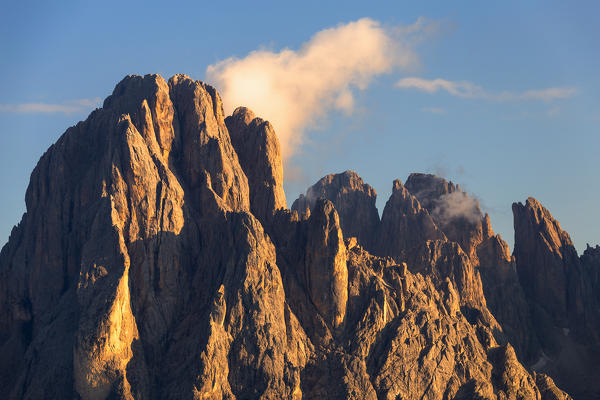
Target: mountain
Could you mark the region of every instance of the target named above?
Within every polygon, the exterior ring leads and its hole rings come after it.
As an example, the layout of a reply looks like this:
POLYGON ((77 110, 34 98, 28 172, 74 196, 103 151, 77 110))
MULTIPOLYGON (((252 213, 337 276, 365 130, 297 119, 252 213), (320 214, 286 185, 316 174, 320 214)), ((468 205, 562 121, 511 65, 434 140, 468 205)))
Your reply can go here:
POLYGON ((86 120, 69 129, 45 152, 33 172, 26 196, 27 210, 0 253, 0 397, 12 399, 68 398, 319 399, 558 399, 598 397, 598 383, 600 247, 589 247, 579 258, 566 232, 535 199, 514 206, 516 247, 512 256, 475 199, 456 185, 434 175, 411 174, 404 185, 397 179, 380 220, 375 204, 376 192, 352 170, 323 177, 287 209, 280 147, 272 125, 240 106, 230 117, 224 114, 220 96, 213 87, 179 74, 166 81, 158 75, 127 76, 86 120))

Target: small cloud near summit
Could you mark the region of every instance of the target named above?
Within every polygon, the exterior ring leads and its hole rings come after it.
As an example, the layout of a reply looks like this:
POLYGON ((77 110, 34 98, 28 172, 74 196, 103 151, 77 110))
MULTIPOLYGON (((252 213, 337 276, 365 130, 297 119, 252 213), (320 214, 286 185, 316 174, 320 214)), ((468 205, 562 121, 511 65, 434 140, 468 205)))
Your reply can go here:
POLYGON ((478 199, 463 192, 457 191, 441 196, 436 202, 432 214, 443 224, 448 224, 458 219, 463 219, 474 224, 481 220, 483 216, 480 208, 478 199))

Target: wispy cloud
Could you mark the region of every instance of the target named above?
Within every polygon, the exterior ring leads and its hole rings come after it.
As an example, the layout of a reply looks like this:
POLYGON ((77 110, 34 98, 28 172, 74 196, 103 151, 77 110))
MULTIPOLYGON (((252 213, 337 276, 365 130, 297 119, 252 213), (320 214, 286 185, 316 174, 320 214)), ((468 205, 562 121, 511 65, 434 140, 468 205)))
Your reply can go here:
POLYGON ((0 104, 0 112, 19 113, 60 113, 69 114, 88 110, 100 106, 102 100, 98 97, 93 99, 80 99, 68 101, 60 103, 32 103, 10 104, 0 104))
POLYGON ((439 107, 423 107, 425 108, 421 108, 421 111, 426 113, 439 114, 446 114, 447 112, 447 110, 443 108, 439 107))
POLYGON ((530 100, 535 100, 550 101, 558 99, 563 99, 571 97, 577 93, 577 89, 573 87, 553 87, 555 88, 550 88, 538 90, 529 90, 522 93, 518 96, 519 99, 530 100))
POLYGON ((550 117, 556 116, 560 114, 561 112, 561 108, 559 107, 552 107, 546 111, 546 115, 550 117))
POLYGON ((475 97, 479 97, 484 94, 483 90, 479 87, 469 82, 454 82, 442 79, 428 80, 416 77, 408 77, 400 80, 396 83, 396 87, 404 89, 413 88, 430 93, 434 93, 440 90, 443 90, 455 96, 467 98, 475 97))
POLYGON ((254 51, 243 58, 230 58, 207 67, 206 80, 212 83, 221 91, 227 113, 231 113, 235 107, 242 105, 249 107, 258 115, 270 121, 278 134, 285 159, 291 156, 303 141, 305 130, 333 109, 351 113, 354 107, 353 90, 365 90, 376 76, 396 70, 412 70, 418 63, 418 58, 413 48, 415 42, 420 40, 419 35, 426 35, 436 31, 425 19, 420 19, 414 24, 407 27, 387 27, 372 19, 364 18, 359 20, 327 29, 318 32, 297 50, 285 49, 277 52, 263 49, 254 51))
POLYGON ((529 90, 522 92, 515 92, 505 91, 497 93, 488 92, 482 87, 467 81, 451 81, 439 78, 431 80, 415 77, 407 77, 398 81, 395 86, 402 89, 415 89, 429 93, 435 93, 439 91, 444 91, 454 96, 462 98, 484 99, 494 101, 505 101, 534 100, 548 102, 559 99, 563 99, 571 97, 577 93, 577 89, 573 87, 554 87, 536 90, 529 90))
POLYGON ((455 221, 458 219, 463 219, 473 224, 481 220, 483 216, 480 207, 478 199, 463 192, 456 191, 448 194, 442 195, 435 203, 435 205, 432 211, 433 216, 444 225, 455 221))

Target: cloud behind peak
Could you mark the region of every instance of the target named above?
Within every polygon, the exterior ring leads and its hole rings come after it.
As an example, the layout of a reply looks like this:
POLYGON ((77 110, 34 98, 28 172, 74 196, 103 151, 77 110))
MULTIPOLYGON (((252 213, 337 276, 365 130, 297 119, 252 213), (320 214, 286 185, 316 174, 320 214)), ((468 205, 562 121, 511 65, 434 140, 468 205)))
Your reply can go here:
POLYGON ((328 111, 334 109, 351 113, 354 106, 353 89, 364 90, 376 76, 396 70, 408 70, 418 63, 417 56, 408 43, 408 37, 424 30, 424 23, 420 19, 408 29, 386 28, 377 21, 367 18, 323 30, 317 33, 297 50, 285 49, 278 52, 267 50, 255 50, 243 58, 229 58, 208 67, 206 73, 207 81, 214 83, 222 93, 227 114, 240 105, 246 106, 273 124, 281 142, 284 158, 291 156, 302 142, 305 131, 328 111))

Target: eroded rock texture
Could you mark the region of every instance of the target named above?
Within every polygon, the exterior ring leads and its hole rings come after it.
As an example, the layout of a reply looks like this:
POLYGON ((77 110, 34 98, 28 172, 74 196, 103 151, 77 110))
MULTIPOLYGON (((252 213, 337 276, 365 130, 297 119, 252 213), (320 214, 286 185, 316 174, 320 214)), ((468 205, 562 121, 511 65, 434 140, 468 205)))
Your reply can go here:
POLYGON ((515 231, 515 248, 514 252, 519 279, 527 298, 533 325, 531 332, 539 342, 541 348, 534 369, 544 372, 553 377, 557 383, 571 392, 575 398, 593 398, 600 393, 600 342, 598 336, 600 325, 600 309, 598 301, 598 291, 600 287, 597 280, 599 268, 597 251, 590 247, 579 257, 568 234, 544 207, 536 199, 529 197, 525 203, 514 203, 513 208, 515 231))
POLYGON ((301 195, 293 204, 291 209, 303 214, 312 209, 319 198, 330 200, 334 205, 340 217, 341 226, 347 237, 357 237, 360 244, 369 249, 375 245, 375 237, 379 223, 379 216, 375 204, 377 195, 374 189, 363 181, 354 171, 346 171, 338 174, 331 174, 324 177, 308 189, 305 195, 301 195))
POLYGON ((399 260, 406 259, 411 256, 428 240, 446 240, 446 236, 436 224, 427 209, 423 208, 418 199, 411 194, 402 184, 400 180, 394 180, 392 194, 386 203, 382 216, 381 223, 378 234, 376 253, 385 256, 390 256, 399 260))
POLYGON ((412 174, 404 187, 397 179, 380 221, 375 204, 376 192, 352 171, 325 176, 287 210, 279 143, 271 125, 243 107, 226 118, 216 89, 180 74, 167 81, 158 75, 128 76, 88 119, 71 128, 44 154, 33 172, 26 196, 27 211, 0 253, 0 397, 18 399, 64 398, 209 399, 548 399, 569 398, 554 383, 590 395, 597 393, 591 372, 581 380, 570 359, 585 352, 585 368, 598 367, 595 350, 596 333, 583 334, 597 322, 599 251, 591 246, 579 260, 567 236, 543 208, 532 202, 515 208, 517 242, 514 258, 474 199, 452 183, 431 175, 412 174), (533 316, 541 308, 543 325, 533 316))
POLYGON ((251 211, 261 221, 269 221, 274 213, 281 208, 287 208, 285 194, 283 188, 283 170, 280 147, 277 137, 270 123, 254 116, 253 112, 240 106, 231 115, 225 119, 233 145, 238 155, 240 163, 249 181, 251 211))

